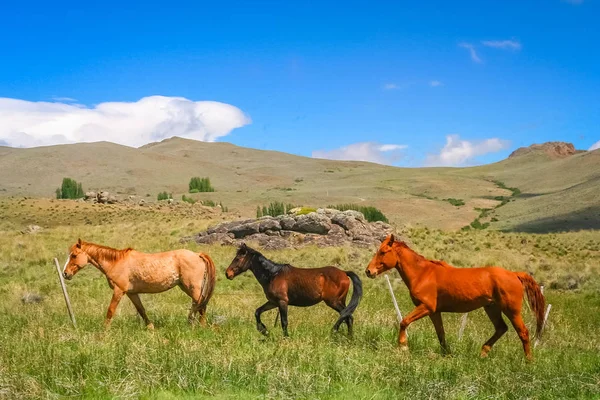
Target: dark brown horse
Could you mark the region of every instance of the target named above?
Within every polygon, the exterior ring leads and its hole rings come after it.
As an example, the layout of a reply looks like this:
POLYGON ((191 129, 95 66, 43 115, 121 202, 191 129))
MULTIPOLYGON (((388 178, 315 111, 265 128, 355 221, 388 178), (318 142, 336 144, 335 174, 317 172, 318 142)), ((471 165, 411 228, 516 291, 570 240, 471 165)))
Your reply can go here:
POLYGON ((381 245, 366 270, 367 277, 373 278, 386 271, 395 268, 407 286, 412 300, 416 307, 401 320, 398 343, 401 348, 407 349, 406 329, 413 322, 427 316, 431 319, 443 350, 449 352, 446 342, 441 312, 456 312, 465 313, 483 307, 496 330, 494 334, 482 347, 481 356, 485 357, 499 338, 509 329, 503 319, 502 314, 507 316, 521 340, 525 354, 528 359, 532 358, 528 330, 524 323, 521 314, 523 291, 527 294, 531 308, 535 315, 537 326, 536 337, 541 334, 544 316, 545 300, 537 283, 531 276, 523 272, 513 272, 497 267, 473 268, 455 268, 442 261, 429 260, 412 250, 403 242, 396 240, 391 234, 381 245))
POLYGON ((362 284, 358 276, 350 271, 344 271, 332 266, 311 269, 297 268, 287 264, 278 264, 269 260, 256 250, 242 244, 235 257, 226 271, 227 278, 231 280, 236 276, 250 269, 263 288, 268 301, 255 311, 257 328, 262 334, 268 335, 266 327, 260 319, 261 313, 275 308, 279 309, 284 336, 288 336, 288 305, 304 307, 311 306, 323 301, 330 307, 339 312, 340 316, 333 328, 336 332, 344 321, 348 325, 348 335, 352 335, 353 318, 352 314, 358 306, 362 295, 362 284), (346 307, 346 299, 350 284, 352 280, 354 290, 350 303, 346 307))

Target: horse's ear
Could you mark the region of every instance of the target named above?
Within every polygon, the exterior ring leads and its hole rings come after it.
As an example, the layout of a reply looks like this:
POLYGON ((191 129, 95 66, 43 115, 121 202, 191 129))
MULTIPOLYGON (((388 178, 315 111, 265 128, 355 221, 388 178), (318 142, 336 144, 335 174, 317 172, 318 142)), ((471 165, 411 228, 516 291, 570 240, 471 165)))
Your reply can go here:
POLYGON ((393 234, 390 234, 390 237, 388 243, 389 246, 392 246, 395 240, 395 238, 393 234))
POLYGON ((243 241, 240 246, 240 249, 247 249, 247 247, 245 243, 243 241))
POLYGON ((79 238, 77 243, 76 246, 77 248, 81 248, 82 242, 83 241, 79 238))

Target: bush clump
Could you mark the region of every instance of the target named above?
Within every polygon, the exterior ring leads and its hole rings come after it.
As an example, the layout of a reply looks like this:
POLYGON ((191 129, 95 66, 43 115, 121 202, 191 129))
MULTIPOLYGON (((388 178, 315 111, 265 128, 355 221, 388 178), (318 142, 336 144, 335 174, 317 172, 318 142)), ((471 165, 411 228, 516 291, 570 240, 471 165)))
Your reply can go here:
POLYGON ((202 178, 198 177, 194 177, 190 179, 189 186, 189 193, 209 192, 213 192, 216 190, 212 186, 209 178, 207 177, 202 178))
POLYGON ((287 214, 291 209, 295 208, 295 206, 291 204, 284 204, 283 202, 279 202, 275 201, 276 202, 272 202, 267 206, 257 206, 257 210, 256 215, 258 219, 264 216, 270 216, 274 217, 287 214))
POLYGON ((182 196, 182 201, 185 202, 192 204, 194 204, 198 201, 190 197, 189 197, 184 194, 182 196))
POLYGON ((443 200, 446 201, 450 203, 452 205, 458 207, 465 205, 465 204, 464 200, 460 199, 452 198, 448 198, 443 200))
POLYGON ((364 215, 366 220, 370 222, 375 222, 379 221, 388 223, 389 221, 382 211, 374 207, 370 206, 362 206, 355 204, 339 204, 337 205, 331 205, 327 207, 330 208, 336 209, 342 211, 352 210, 360 212, 364 215))
POLYGON ((77 183, 74 179, 68 178, 63 178, 61 187, 56 189, 56 199, 76 199, 84 197, 84 192, 81 183, 77 183))
POLYGON ((157 200, 159 201, 173 199, 172 194, 168 193, 165 191, 161 192, 157 195, 157 200))

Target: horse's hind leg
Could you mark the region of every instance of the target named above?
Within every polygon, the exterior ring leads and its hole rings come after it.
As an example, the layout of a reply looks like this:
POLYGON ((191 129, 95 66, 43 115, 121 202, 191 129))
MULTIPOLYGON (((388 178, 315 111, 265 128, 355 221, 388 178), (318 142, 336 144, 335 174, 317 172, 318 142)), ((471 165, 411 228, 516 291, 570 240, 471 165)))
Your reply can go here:
MULTIPOLYGON (((338 299, 334 301, 328 300, 324 300, 327 305, 341 314, 342 312, 346 307, 345 303, 342 301, 338 299)), ((351 328, 352 322, 348 322, 348 318, 344 320, 338 319, 335 324, 333 328, 333 330, 337 332, 338 331, 341 324, 341 323, 346 322, 347 325, 349 330, 349 334, 351 334, 351 328)))
POLYGON ((527 359, 530 360, 532 359, 532 355, 530 345, 529 337, 529 333, 520 313, 521 312, 516 312, 513 314, 507 314, 507 316, 510 320, 520 339, 522 343, 525 354, 527 359))
POLYGON ((484 309, 490 319, 494 325, 495 329, 495 332, 491 338, 483 345, 480 353, 481 357, 486 357, 489 352, 494 344, 498 340, 507 332, 508 328, 502 317, 502 313, 500 307, 494 304, 483 307, 484 309))
POLYGON ((443 326, 443 322, 442 318, 441 313, 437 312, 429 315, 430 318, 435 328, 438 339, 442 348, 443 354, 450 354, 450 349, 446 342, 445 335, 445 331, 443 326))
POLYGON ((153 325, 147 316, 146 312, 141 302, 141 300, 138 294, 134 293, 127 293, 127 295, 134 305, 139 314, 142 318, 148 329, 152 330, 154 327, 153 325))
POLYGON ((181 284, 180 287, 187 295, 191 297, 192 302, 188 316, 188 323, 193 324, 195 320, 195 314, 198 313, 200 318, 199 319, 201 324, 204 325, 206 324, 205 311, 205 306, 202 311, 200 308, 201 296, 201 288, 193 285, 188 286, 181 284))
POLYGON ((284 337, 288 337, 288 328, 287 330, 288 324, 288 304, 286 301, 280 300, 279 303, 279 313, 280 311, 281 324, 283 332, 284 337))

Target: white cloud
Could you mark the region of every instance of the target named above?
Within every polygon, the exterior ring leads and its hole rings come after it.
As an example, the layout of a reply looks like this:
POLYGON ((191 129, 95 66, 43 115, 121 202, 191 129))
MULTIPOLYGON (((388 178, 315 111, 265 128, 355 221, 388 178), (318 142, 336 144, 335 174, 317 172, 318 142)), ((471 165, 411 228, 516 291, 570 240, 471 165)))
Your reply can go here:
POLYGON ((482 63, 482 61, 480 57, 479 57, 477 53, 474 45, 470 43, 462 42, 463 43, 459 43, 459 47, 465 48, 465 49, 469 50, 470 55, 472 60, 473 61, 477 63, 482 63))
POLYGON ((433 80, 429 82, 429 84, 432 88, 433 87, 443 86, 443 83, 441 81, 435 80, 433 80))
POLYGON ((471 141, 461 140, 459 135, 446 135, 446 143, 439 154, 432 155, 428 155, 426 161, 426 166, 459 166, 467 164, 471 160, 476 157, 490 153, 497 152, 508 147, 509 142, 496 138, 492 138, 479 141, 471 141))
POLYGON ((108 141, 135 147, 174 136, 178 136, 205 141, 214 141, 236 129, 252 122, 240 109, 228 104, 211 101, 194 101, 177 97, 152 96, 143 98, 135 102, 104 102, 93 107, 55 102, 33 102, 8 98, 0 98, 0 141, 15 147, 28 147, 64 143, 81 142, 108 141))
POLYGON ((483 41, 481 42, 484 46, 489 47, 500 49, 514 50, 517 51, 521 49, 522 47, 521 43, 517 40, 497 40, 493 41, 483 41))
POLYGON ((363 142, 351 144, 337 149, 327 151, 321 150, 313 151, 312 158, 319 158, 335 160, 342 160, 365 161, 381 164, 392 164, 400 159, 400 150, 405 149, 407 145, 389 144, 380 144, 373 142, 363 142))
POLYGON ((382 86, 383 90, 394 90, 399 89, 399 85, 398 85, 394 83, 387 83, 382 86))
POLYGON ((595 143, 589 148, 589 151, 591 151, 595 150, 600 149, 600 141, 599 141, 595 143))

